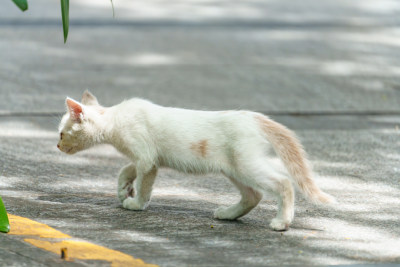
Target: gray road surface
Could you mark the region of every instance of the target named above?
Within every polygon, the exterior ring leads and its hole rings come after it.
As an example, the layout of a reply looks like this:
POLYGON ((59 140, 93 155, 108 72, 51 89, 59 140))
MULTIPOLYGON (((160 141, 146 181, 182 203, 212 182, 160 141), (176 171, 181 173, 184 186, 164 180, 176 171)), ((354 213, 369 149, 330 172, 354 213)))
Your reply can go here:
MULTIPOLYGON (((59 3, 47 0, 31 1, 28 13, 20 13, 9 0, 2 4, 0 14, 0 192, 9 213, 29 218, 49 225, 72 236, 119 251, 161 266, 241 266, 400 263, 400 169, 399 165, 400 131, 399 3, 395 1, 241 1, 147 1, 143 2, 115 1, 117 18, 113 20, 109 2, 71 3, 70 33, 67 45, 62 43, 59 3), (239 199, 239 194, 223 176, 191 176, 166 169, 160 171, 150 207, 143 213, 123 210, 116 197, 117 172, 127 161, 109 146, 100 147, 72 156, 63 155, 56 149, 58 119, 64 108, 64 96, 79 98, 84 88, 90 88, 106 106, 134 96, 143 97, 165 105, 204 109, 250 109, 272 114, 273 118, 296 131, 304 144, 315 170, 317 183, 340 201, 338 205, 328 208, 314 206, 298 194, 296 202, 296 216, 291 229, 283 233, 272 232, 267 226, 277 210, 275 201, 268 197, 248 215, 235 222, 216 221, 212 218, 213 210, 219 206, 232 204, 239 199)), ((2 234, 0 238, 0 265, 53 265, 60 262, 57 256, 26 244, 21 238, 2 234)), ((61 262, 67 265, 98 265, 100 262, 61 262)))

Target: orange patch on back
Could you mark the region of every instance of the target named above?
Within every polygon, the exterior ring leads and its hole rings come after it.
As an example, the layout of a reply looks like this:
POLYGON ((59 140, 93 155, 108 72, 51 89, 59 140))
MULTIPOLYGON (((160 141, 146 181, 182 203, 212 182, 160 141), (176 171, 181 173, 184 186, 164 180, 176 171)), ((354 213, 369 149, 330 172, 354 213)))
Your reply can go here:
POLYGON ((206 140, 202 140, 196 143, 192 143, 190 148, 193 152, 194 151, 199 154, 203 157, 205 157, 207 155, 208 145, 208 141, 206 140))

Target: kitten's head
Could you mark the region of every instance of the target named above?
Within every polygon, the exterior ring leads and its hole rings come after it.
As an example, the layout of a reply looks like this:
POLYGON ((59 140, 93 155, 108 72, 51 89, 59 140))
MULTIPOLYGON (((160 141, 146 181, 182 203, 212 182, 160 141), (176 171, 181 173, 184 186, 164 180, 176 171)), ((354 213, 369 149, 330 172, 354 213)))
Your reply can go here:
POLYGON ((86 90, 82 98, 82 104, 70 98, 66 99, 67 112, 63 117, 59 125, 60 139, 57 146, 61 151, 68 154, 72 154, 88 148, 100 142, 99 134, 101 131, 101 117, 104 112, 104 108, 99 105, 95 96, 86 90))

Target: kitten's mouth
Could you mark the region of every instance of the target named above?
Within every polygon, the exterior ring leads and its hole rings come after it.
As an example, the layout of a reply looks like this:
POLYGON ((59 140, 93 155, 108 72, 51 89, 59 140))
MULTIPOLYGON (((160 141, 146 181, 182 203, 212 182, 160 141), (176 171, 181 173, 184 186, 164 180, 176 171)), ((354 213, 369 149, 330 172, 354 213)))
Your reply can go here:
POLYGON ((73 147, 70 148, 64 152, 68 154, 74 154, 72 153, 74 152, 71 153, 71 152, 73 149, 73 147))

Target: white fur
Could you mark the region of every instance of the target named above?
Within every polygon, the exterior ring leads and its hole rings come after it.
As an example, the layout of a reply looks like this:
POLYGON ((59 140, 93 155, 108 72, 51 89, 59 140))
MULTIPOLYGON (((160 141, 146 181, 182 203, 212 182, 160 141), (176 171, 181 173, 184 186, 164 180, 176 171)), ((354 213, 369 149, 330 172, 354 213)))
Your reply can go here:
MULTIPOLYGON (((215 218, 233 220, 245 215, 259 203, 264 192, 273 192, 278 198, 279 211, 276 218, 273 219, 270 225, 274 230, 286 230, 293 219, 294 211, 294 190, 288 177, 268 163, 266 152, 270 146, 269 135, 260 125, 259 118, 267 118, 260 114, 248 111, 198 111, 160 106, 141 99, 132 99, 108 108, 101 107, 94 96, 85 92, 81 103, 67 99, 67 106, 69 110, 60 123, 59 130, 63 135, 57 147, 64 152, 72 154, 97 144, 106 143, 112 145, 133 162, 121 170, 118 182, 118 196, 124 208, 134 210, 144 210, 149 203, 153 184, 159 167, 168 167, 187 173, 205 174, 210 172, 225 174, 239 190, 242 196, 240 202, 228 208, 217 208, 215 218), (73 114, 73 105, 79 104, 83 111, 79 114, 73 114)), ((284 164, 291 164, 290 156, 284 164)))

